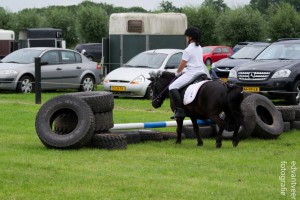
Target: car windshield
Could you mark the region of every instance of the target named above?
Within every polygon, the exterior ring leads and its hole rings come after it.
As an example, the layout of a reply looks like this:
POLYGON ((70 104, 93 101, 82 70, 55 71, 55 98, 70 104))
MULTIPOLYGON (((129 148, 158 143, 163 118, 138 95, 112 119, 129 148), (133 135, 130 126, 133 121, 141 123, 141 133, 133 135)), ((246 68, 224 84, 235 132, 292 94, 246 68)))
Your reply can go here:
POLYGON ((125 64, 125 67, 130 67, 149 68, 153 68, 157 69, 161 67, 162 64, 167 56, 167 54, 161 53, 140 53, 125 64))
POLYGON ((35 61, 35 57, 39 57, 43 50, 31 49, 20 49, 8 55, 4 58, 2 60, 3 63, 16 63, 25 64, 34 63, 35 61))
POLYGON ((241 49, 231 56, 231 58, 236 59, 252 59, 256 57, 260 52, 266 48, 265 46, 261 46, 250 45, 246 46, 241 49))
POLYGON ((213 48, 211 47, 204 47, 202 48, 203 50, 204 55, 205 54, 209 53, 213 51, 213 48))
POLYGON ((275 44, 271 45, 262 52, 256 59, 257 60, 296 60, 300 59, 300 44, 287 44, 282 43, 280 44, 275 44))

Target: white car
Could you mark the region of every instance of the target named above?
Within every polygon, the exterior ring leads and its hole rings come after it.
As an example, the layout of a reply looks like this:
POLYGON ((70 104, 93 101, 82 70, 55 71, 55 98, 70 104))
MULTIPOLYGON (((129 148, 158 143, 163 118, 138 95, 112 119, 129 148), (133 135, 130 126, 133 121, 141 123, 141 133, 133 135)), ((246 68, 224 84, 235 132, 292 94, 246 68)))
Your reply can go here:
POLYGON ((175 72, 182 59, 182 54, 183 50, 177 49, 157 49, 143 52, 139 54, 134 57, 124 65, 119 68, 114 70, 107 75, 104 81, 104 90, 112 92, 115 96, 136 97, 144 97, 148 99, 152 98, 153 93, 150 86, 151 82, 146 78, 150 78, 149 72, 156 71, 168 71, 175 72))

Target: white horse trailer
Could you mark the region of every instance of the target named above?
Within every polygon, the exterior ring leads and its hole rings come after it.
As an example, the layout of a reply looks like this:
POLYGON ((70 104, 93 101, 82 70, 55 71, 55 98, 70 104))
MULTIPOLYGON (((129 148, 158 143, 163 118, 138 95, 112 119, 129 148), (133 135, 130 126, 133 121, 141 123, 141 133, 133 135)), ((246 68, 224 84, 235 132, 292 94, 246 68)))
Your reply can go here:
POLYGON ((0 29, 0 59, 4 57, 10 53, 14 51, 15 38, 15 34, 14 31, 10 30, 6 30, 0 29))
POLYGON ((184 33, 187 27, 187 18, 185 14, 177 13, 161 13, 157 14, 149 13, 118 13, 110 15, 109 26, 109 39, 103 39, 103 50, 104 62, 108 64, 108 71, 111 71, 121 66, 134 56, 143 51, 154 49, 167 48, 183 49, 186 47, 186 43, 184 33))

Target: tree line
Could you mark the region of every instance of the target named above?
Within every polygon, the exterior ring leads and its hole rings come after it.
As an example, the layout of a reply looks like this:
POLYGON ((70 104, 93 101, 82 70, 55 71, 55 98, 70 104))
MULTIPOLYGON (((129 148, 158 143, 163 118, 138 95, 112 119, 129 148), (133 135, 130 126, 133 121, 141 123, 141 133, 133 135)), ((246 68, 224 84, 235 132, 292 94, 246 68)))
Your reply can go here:
POLYGON ((158 5, 158 9, 154 11, 149 11, 139 7, 123 8, 125 7, 116 7, 110 4, 102 3, 96 3, 86 0, 77 5, 67 6, 51 6, 44 8, 39 8, 25 9, 15 13, 0 7, 0 28, 10 30, 14 30, 17 36, 20 29, 29 28, 38 28, 49 27, 62 29, 68 47, 73 48, 77 43, 94 42, 101 42, 103 37, 108 37, 108 29, 109 17, 112 13, 131 12, 153 13, 168 12, 176 12, 186 14, 188 21, 188 26, 192 26, 200 28, 202 34, 201 41, 201 45, 228 45, 232 46, 238 42, 243 41, 274 41, 280 38, 285 38, 300 37, 300 0, 251 0, 249 5, 235 8, 229 8, 223 0, 205 0, 200 6, 187 6, 180 8, 175 7, 170 1, 163 1, 158 5))

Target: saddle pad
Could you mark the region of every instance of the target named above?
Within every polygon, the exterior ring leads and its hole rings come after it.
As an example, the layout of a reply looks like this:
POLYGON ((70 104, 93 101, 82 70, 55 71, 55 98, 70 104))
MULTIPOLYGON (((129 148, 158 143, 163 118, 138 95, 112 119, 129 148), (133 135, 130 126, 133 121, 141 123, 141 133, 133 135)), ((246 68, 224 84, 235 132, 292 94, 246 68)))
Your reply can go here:
POLYGON ((210 80, 206 80, 193 84, 189 85, 185 92, 183 101, 184 103, 184 105, 186 105, 192 102, 195 98, 198 91, 204 83, 209 82, 207 81, 212 81, 210 80))

